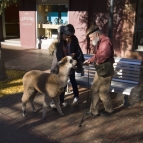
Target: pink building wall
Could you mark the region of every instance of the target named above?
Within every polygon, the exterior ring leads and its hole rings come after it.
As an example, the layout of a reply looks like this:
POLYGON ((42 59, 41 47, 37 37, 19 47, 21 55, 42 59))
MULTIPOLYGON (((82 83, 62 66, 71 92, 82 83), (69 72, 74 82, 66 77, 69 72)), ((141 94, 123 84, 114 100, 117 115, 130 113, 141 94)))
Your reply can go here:
POLYGON ((20 28, 20 38, 21 46, 27 48, 35 48, 36 46, 36 12, 34 11, 21 11, 19 12, 20 28))
POLYGON ((81 12, 75 11, 70 11, 69 14, 69 23, 73 24, 75 28, 75 34, 77 37, 79 41, 80 46, 84 54, 85 53, 87 52, 87 42, 85 34, 86 33, 87 25, 86 23, 82 23, 80 20, 80 17, 82 17, 82 15, 87 15, 87 12, 85 11, 79 11, 81 12))
MULTIPOLYGON (((137 1, 135 0, 114 0, 113 22, 112 33, 112 41, 114 46, 115 56, 123 57, 128 58, 139 59, 143 60, 143 52, 136 51, 133 46, 135 22, 136 11, 136 7, 137 1)), ((84 53, 85 53, 87 52, 87 48, 91 49, 92 47, 87 43, 90 42, 86 39, 85 35, 87 27, 89 27, 93 21, 94 22, 95 22, 103 32, 107 35, 108 33, 109 12, 110 10, 110 0, 99 0, 101 1, 95 0, 91 0, 89 1, 85 0, 85 6, 82 0, 78 0, 78 2, 74 0, 70 0, 69 6, 69 23, 73 24, 75 27, 76 31, 76 35, 79 39, 80 45, 84 53)))

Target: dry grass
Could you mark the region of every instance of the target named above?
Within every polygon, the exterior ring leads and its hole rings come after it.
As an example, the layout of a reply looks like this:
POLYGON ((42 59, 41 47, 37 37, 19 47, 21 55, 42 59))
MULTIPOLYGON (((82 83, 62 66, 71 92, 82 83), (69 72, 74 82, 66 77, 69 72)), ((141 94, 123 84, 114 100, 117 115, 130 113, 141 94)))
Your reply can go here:
POLYGON ((7 70, 8 79, 1 81, 0 82, 0 97, 8 95, 17 93, 22 92, 23 92, 22 80, 23 76, 26 72, 27 71, 12 70, 7 70))

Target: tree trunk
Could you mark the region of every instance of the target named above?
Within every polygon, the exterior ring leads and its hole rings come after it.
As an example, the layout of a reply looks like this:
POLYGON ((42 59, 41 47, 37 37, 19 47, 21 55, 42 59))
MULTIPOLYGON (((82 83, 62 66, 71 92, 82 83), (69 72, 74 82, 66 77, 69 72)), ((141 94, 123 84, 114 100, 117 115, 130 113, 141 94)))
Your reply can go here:
POLYGON ((7 78, 7 76, 5 67, 4 63, 2 59, 2 55, 1 42, 0 44, 0 80, 8 79, 7 78))

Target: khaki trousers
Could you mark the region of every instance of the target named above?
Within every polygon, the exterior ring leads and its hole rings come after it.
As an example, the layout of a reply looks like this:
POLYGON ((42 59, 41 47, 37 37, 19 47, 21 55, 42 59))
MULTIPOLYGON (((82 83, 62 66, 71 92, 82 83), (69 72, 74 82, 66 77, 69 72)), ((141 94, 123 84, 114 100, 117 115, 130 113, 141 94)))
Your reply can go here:
POLYGON ((113 110, 113 108, 111 100, 109 93, 110 89, 111 80, 113 76, 113 73, 112 76, 104 77, 99 77, 97 74, 96 72, 95 75, 91 89, 91 103, 90 110, 93 114, 97 114, 99 113, 98 108, 99 108, 99 104, 100 98, 103 103, 105 110, 105 111, 110 112, 114 111, 113 110))

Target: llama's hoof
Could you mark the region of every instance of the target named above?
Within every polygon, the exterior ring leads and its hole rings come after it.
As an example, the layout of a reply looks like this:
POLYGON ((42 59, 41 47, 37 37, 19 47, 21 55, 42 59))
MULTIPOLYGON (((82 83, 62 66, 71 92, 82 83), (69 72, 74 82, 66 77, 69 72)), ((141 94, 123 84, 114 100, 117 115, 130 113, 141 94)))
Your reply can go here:
POLYGON ((26 111, 23 111, 23 117, 26 117, 26 111))
POLYGON ((61 116, 65 115, 63 114, 65 113, 60 113, 61 116))
POLYGON ((23 117, 26 117, 26 114, 23 113, 23 117))
POLYGON ((42 120, 46 119, 45 115, 43 118, 42 116, 42 120))
POLYGON ((38 111, 35 109, 34 108, 33 113, 36 113, 38 111))

